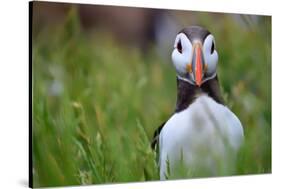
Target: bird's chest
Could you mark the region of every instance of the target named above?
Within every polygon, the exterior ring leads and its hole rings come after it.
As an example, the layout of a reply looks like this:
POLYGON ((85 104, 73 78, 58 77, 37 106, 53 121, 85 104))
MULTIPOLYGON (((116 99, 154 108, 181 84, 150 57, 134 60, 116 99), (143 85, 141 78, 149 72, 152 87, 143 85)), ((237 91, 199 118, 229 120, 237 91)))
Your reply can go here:
POLYGON ((226 154, 229 153, 227 149, 231 149, 232 143, 235 143, 236 137, 235 130, 232 129, 234 123, 233 121, 232 114, 225 106, 218 104, 207 96, 200 97, 185 110, 175 114, 170 118, 163 128, 160 135, 160 165, 162 169, 166 169, 167 160, 173 168, 177 162, 183 161, 184 164, 190 167, 190 165, 210 168, 214 166, 214 161, 220 161, 226 158, 226 154))

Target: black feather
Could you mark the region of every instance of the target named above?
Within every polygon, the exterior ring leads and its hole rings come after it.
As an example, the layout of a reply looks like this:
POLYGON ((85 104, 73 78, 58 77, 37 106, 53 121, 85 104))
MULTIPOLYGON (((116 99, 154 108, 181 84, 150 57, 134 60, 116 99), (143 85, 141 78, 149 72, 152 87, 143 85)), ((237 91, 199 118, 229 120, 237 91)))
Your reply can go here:
POLYGON ((159 141, 159 137, 160 133, 166 122, 167 121, 164 122, 155 130, 152 141, 151 142, 151 148, 154 150, 156 150, 156 146, 158 145, 159 141))
POLYGON ((218 78, 217 76, 205 82, 199 87, 191 84, 185 81, 183 81, 179 79, 177 79, 177 86, 178 90, 177 99, 176 109, 175 112, 179 112, 186 109, 189 105, 193 103, 193 101, 197 98, 199 94, 205 93, 206 94, 220 104, 224 104, 224 101, 220 91, 220 90, 218 78))

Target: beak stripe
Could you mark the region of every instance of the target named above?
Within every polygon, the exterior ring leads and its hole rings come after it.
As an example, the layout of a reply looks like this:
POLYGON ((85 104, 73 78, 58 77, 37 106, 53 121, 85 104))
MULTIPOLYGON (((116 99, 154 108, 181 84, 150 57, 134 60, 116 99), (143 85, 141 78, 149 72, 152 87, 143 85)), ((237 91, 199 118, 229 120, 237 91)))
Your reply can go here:
POLYGON ((201 51, 199 47, 197 45, 196 50, 196 59, 195 74, 195 78, 196 76, 195 80, 197 85, 200 86, 202 82, 202 68, 201 51))

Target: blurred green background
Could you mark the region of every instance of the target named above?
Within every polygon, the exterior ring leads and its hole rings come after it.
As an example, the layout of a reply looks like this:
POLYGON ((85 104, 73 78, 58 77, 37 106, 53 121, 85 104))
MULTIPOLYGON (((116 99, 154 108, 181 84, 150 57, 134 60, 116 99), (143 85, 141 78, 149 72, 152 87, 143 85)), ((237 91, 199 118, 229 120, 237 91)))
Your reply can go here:
POLYGON ((174 38, 181 28, 192 24, 204 26, 214 34, 219 55, 218 74, 226 104, 239 118, 244 126, 245 142, 239 154, 236 169, 236 175, 267 173, 271 173, 271 17, 264 16, 225 14, 181 11, 161 10, 82 5, 78 5, 35 2, 33 7, 32 34, 32 81, 33 95, 32 110, 33 170, 32 168, 34 186, 56 186, 158 180, 159 176, 156 155, 150 148, 150 143, 154 130, 174 112, 176 98, 176 75, 171 63, 170 53, 172 52, 174 38))

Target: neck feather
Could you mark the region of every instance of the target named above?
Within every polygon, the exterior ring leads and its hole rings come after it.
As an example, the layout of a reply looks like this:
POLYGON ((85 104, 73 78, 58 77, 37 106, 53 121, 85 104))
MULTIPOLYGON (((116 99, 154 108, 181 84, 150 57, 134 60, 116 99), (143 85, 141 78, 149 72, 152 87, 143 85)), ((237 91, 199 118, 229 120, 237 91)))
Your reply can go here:
POLYGON ((201 94, 206 94, 218 103, 223 104, 225 104, 224 103, 220 90, 218 79, 217 75, 216 77, 205 82, 199 87, 195 85, 191 84, 186 81, 177 78, 177 101, 176 108, 175 112, 179 112, 185 109, 201 94))

